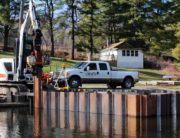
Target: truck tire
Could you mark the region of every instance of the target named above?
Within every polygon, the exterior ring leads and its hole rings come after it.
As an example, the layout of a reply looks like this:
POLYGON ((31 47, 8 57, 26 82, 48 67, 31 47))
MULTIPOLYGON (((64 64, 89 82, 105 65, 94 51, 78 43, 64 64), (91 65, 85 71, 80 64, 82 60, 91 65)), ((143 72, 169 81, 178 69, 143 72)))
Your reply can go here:
POLYGON ((71 79, 70 77, 69 84, 70 88, 79 88, 80 84, 80 78, 76 77, 72 77, 71 79))
POLYGON ((131 89, 131 87, 135 86, 134 85, 134 83, 133 78, 129 77, 126 77, 123 82, 122 87, 122 88, 131 89))
POLYGON ((109 89, 116 89, 117 85, 116 85, 112 83, 108 83, 107 86, 109 89))

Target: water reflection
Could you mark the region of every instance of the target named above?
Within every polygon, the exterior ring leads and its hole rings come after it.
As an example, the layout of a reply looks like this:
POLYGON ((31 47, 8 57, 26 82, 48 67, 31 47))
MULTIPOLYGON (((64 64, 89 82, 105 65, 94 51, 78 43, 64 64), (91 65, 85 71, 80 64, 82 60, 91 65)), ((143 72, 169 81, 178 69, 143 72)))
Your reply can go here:
POLYGON ((74 138, 85 137, 89 138, 93 137, 119 137, 117 138, 131 137, 135 138, 144 137, 150 138, 155 137, 161 138, 168 137, 180 137, 180 121, 178 116, 166 117, 139 118, 120 116, 111 115, 93 114, 87 113, 66 111, 54 110, 43 110, 35 109, 33 112, 27 108, 19 108, 17 109, 0 109, 0 138, 36 138, 40 137, 45 138, 57 138, 61 137, 66 138, 74 138))
POLYGON ((32 137, 33 129, 34 125, 33 124, 33 117, 29 111, 30 110, 24 109, 19 110, 17 109, 0 109, 0 138, 20 138, 24 136, 25 133, 26 135, 26 137, 32 137), (25 123, 26 125, 24 125, 25 123), (26 126, 26 128, 24 127, 26 126))

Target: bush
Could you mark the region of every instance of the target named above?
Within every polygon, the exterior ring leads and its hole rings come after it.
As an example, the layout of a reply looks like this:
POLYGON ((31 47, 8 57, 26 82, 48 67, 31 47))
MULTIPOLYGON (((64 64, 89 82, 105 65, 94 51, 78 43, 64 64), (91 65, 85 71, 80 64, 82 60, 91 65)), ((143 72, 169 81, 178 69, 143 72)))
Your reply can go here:
POLYGON ((172 75, 173 76, 173 80, 179 80, 180 78, 180 72, 177 68, 176 66, 171 64, 171 65, 166 66, 163 70, 164 74, 167 75, 172 75))
POLYGON ((144 68, 149 69, 162 69, 169 65, 170 63, 171 65, 171 60, 167 60, 163 59, 163 57, 150 56, 146 56, 148 57, 145 57, 144 62, 144 68))
POLYGON ((68 54, 69 56, 68 52, 63 51, 59 50, 56 50, 55 53, 55 57, 63 58, 67 58, 68 54))
POLYGON ((173 58, 174 57, 178 60, 180 60, 180 44, 177 44, 176 49, 175 47, 172 51, 173 58))
MULTIPOLYGON (((60 49, 58 49, 54 51, 54 56, 60 58, 68 58, 69 54, 69 53, 60 49)), ((50 55, 51 55, 51 49, 44 49, 46 48, 42 49, 43 53, 50 55)))

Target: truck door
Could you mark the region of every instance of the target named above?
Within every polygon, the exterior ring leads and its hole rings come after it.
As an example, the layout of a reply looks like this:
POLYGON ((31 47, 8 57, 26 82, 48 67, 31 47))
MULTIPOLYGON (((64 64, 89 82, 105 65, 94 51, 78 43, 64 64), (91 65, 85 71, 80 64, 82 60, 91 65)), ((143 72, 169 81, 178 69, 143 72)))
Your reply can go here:
POLYGON ((99 77, 99 82, 103 83, 107 83, 109 81, 110 77, 110 73, 111 75, 110 70, 109 68, 108 70, 108 67, 106 63, 99 63, 99 74, 97 75, 99 75, 98 79, 99 77))
POLYGON ((95 63, 89 63, 84 69, 84 73, 83 76, 84 74, 83 78, 83 82, 89 83, 93 82, 91 83, 94 83, 98 81, 99 72, 97 66, 97 64, 95 63))

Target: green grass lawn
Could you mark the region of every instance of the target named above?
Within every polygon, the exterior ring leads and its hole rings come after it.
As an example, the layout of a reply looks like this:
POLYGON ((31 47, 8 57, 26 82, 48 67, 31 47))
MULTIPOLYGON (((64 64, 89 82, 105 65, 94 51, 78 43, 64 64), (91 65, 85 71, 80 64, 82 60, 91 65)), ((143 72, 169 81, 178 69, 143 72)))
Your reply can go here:
POLYGON ((79 61, 73 60, 66 60, 66 61, 62 59, 53 57, 52 59, 51 57, 51 65, 44 66, 43 71, 46 72, 55 71, 53 70, 61 69, 63 64, 67 65, 66 66, 66 68, 68 68, 73 66, 79 61))
MULTIPOLYGON (((150 81, 153 80, 162 80, 163 72, 162 70, 146 69, 130 69, 120 68, 112 67, 119 70, 130 71, 138 71, 140 74, 140 80, 150 81)), ((66 61, 62 59, 53 57, 52 59, 51 57, 51 64, 52 65, 44 66, 43 70, 44 72, 48 72, 53 71, 57 69, 61 69, 62 68, 62 64, 65 64, 67 68, 70 67, 74 66, 78 61, 76 60, 66 60, 66 61)), ((0 54, 0 58, 11 57, 15 56, 11 53, 7 53, 1 52, 0 54)), ((180 67, 180 63, 175 63, 175 64, 178 68, 180 67)))
POLYGON ((148 69, 126 69, 122 68, 124 69, 120 68, 119 69, 119 70, 132 71, 138 71, 140 74, 140 80, 145 80, 143 81, 152 80, 162 80, 163 72, 162 70, 148 69))
POLYGON ((0 52, 0 58, 7 58, 14 57, 14 54, 10 52, 0 52))

